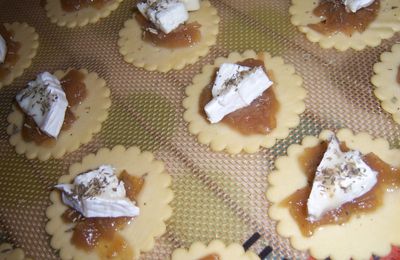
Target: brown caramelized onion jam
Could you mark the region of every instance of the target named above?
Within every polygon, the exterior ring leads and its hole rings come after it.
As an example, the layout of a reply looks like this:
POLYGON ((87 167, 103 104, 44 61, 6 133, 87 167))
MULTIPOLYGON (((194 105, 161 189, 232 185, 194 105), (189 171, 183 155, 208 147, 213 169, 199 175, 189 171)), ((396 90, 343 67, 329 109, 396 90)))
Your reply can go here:
MULTIPOLYGON (((125 227, 133 219, 129 217, 101 218, 97 217, 91 218, 86 218, 73 209, 69 208, 62 215, 62 220, 66 223, 74 223, 73 234, 71 240, 72 244, 78 248, 87 251, 91 251, 95 250, 101 259, 108 259, 114 257, 118 259, 133 259, 133 251, 126 241, 117 231, 125 227)), ((142 189, 144 184, 144 178, 129 175, 125 170, 120 174, 119 179, 124 182, 124 187, 127 192, 127 196, 130 200, 135 201, 135 199, 142 189)))
MULTIPOLYGON (((225 116, 221 122, 228 125, 228 126, 244 135, 263 134, 269 134, 276 126, 276 115, 279 109, 279 103, 275 96, 272 85, 248 106, 235 111, 225 116)), ((212 100, 212 94, 211 90, 212 86, 206 86, 203 90, 200 96, 199 109, 200 114, 205 118, 208 118, 204 111, 205 105, 212 100)), ((253 59, 247 59, 241 62, 237 62, 238 65, 253 67, 261 66, 265 70, 265 66, 263 60, 253 59)), ((273 74, 271 70, 267 72, 269 78, 273 81, 273 74)))
POLYGON ((201 40, 200 24, 196 22, 182 24, 171 32, 167 34, 158 29, 140 13, 137 13, 135 16, 136 21, 138 22, 142 29, 143 33, 143 37, 144 41, 150 42, 157 46, 162 47, 173 49, 176 48, 188 47, 192 46, 197 43, 201 40))
POLYGON ((64 11, 68 12, 72 12, 77 11, 83 9, 83 8, 92 7, 96 9, 100 9, 111 0, 60 0, 61 2, 61 7, 64 11))
POLYGON ((352 11, 347 11, 345 6, 341 0, 323 0, 319 2, 317 7, 313 10, 313 14, 318 17, 322 17, 325 19, 319 23, 307 25, 312 29, 324 35, 331 35, 338 32, 341 32, 350 37, 354 32, 361 32, 365 31, 368 26, 375 20, 378 14, 380 6, 380 0, 376 0, 370 5, 357 11, 356 13, 350 12, 352 11))
MULTIPOLYGON (((304 236, 311 236, 318 227, 329 224, 342 224, 348 222, 351 217, 374 211, 382 205, 383 201, 383 197, 386 191, 400 188, 400 169, 394 168, 383 161, 372 152, 363 156, 364 162, 375 171, 378 172, 377 179, 377 184, 368 192, 350 202, 344 204, 340 207, 334 210, 329 211, 322 216, 320 220, 312 222, 308 221, 307 201, 310 194, 316 170, 327 148, 327 142, 322 142, 316 146, 305 149, 304 153, 299 158, 299 163, 304 173, 307 177, 308 182, 307 186, 297 190, 282 202, 282 206, 287 207, 291 215, 297 223, 301 231, 304 236)), ((341 144, 341 148, 344 152, 348 150, 345 144, 341 144)))
POLYGON ((4 25, 0 23, 0 35, 2 36, 6 43, 7 51, 4 62, 0 64, 0 80, 6 77, 10 72, 19 59, 19 57, 18 52, 21 46, 21 44, 20 43, 15 41, 14 38, 14 33, 10 31, 7 30, 4 25))
POLYGON ((212 253, 214 254, 210 254, 200 258, 197 260, 220 260, 220 258, 218 254, 212 253))
MULTIPOLYGON (((78 105, 85 99, 86 95, 86 86, 84 83, 84 79, 85 75, 81 72, 77 70, 70 70, 60 81, 60 82, 65 93, 68 101, 68 106, 66 110, 64 121, 61 130, 62 131, 68 130, 76 119, 76 117, 70 109, 78 105)), ((23 139, 28 142, 33 141, 39 145, 46 145, 50 146, 55 144, 55 139, 51 137, 40 131, 34 120, 29 116, 25 116, 24 121, 21 133, 23 139)))

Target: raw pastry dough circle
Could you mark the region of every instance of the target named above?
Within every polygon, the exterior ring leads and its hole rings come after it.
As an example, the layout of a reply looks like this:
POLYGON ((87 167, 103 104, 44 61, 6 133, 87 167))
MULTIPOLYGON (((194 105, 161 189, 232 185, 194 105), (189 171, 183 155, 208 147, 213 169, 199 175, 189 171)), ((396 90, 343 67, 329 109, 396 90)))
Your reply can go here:
POLYGON ((183 248, 176 249, 172 255, 171 260, 196 260, 206 256, 210 254, 218 254, 221 260, 258 260, 260 259, 257 255, 250 251, 245 252, 242 246, 236 243, 226 246, 222 241, 218 240, 214 240, 207 246, 199 242, 193 243, 188 250, 183 248))
MULTIPOLYGON (((400 212, 400 192, 398 191, 384 194, 384 204, 379 208, 375 212, 351 218, 349 222, 342 225, 327 225, 320 228, 310 237, 304 237, 301 233, 297 224, 289 213, 288 208, 279 205, 282 201, 298 189, 307 186, 307 180, 298 163, 298 158, 303 152, 305 148, 317 145, 320 140, 326 140, 333 133, 326 130, 321 133, 319 138, 308 136, 304 138, 301 145, 295 144, 290 146, 287 151, 288 155, 278 158, 275 163, 276 170, 268 176, 269 185, 266 196, 272 204, 269 210, 269 216, 273 219, 278 221, 277 231, 281 236, 289 237, 293 247, 299 250, 308 250, 313 257, 320 259, 329 257, 333 260, 340 259, 369 259, 371 255, 384 256, 390 253, 391 245, 400 246, 400 223, 398 219, 400 212)), ((388 142, 380 137, 376 139, 365 133, 354 134, 350 129, 342 129, 337 132, 337 136, 340 141, 344 141, 349 148, 359 150, 363 155, 372 152, 385 162, 395 167, 400 167, 400 149, 390 149, 388 142)))
POLYGON ((253 153, 258 151, 261 146, 269 148, 273 146, 277 139, 282 139, 288 136, 289 132, 289 128, 296 127, 299 123, 300 119, 299 114, 305 111, 305 105, 304 100, 306 95, 306 91, 302 86, 302 78, 296 74, 293 66, 284 63, 283 59, 279 57, 272 57, 265 52, 258 55, 253 51, 248 50, 241 54, 235 52, 230 54, 228 58, 222 57, 216 59, 213 65, 208 65, 204 66, 202 72, 194 77, 192 85, 186 88, 186 97, 182 103, 186 110, 183 115, 185 121, 189 122, 189 132, 198 136, 198 141, 203 144, 210 144, 212 151, 221 151, 225 149, 229 154, 235 154, 244 151, 248 153, 253 153), (219 67, 223 63, 229 62, 233 63, 250 58, 258 58, 263 59, 267 70, 273 70, 275 82, 273 86, 276 97, 280 104, 279 110, 276 117, 277 121, 277 126, 269 134, 265 135, 258 134, 245 136, 223 123, 212 124, 199 113, 199 98, 204 88, 208 86, 215 72, 215 68, 219 67))
MULTIPOLYGON (((142 152, 136 147, 131 147, 127 149, 119 145, 110 150, 105 148, 100 149, 96 154, 90 154, 84 157, 81 163, 76 163, 70 166, 68 175, 62 175, 57 183, 69 183, 80 173, 96 168, 103 164, 111 164, 119 172, 126 170, 129 174, 137 176, 144 176, 145 182, 143 188, 138 197, 137 204, 140 209, 140 215, 118 232, 123 236, 134 252, 135 259, 139 257, 140 252, 146 252, 151 250, 154 246, 154 238, 163 234, 166 230, 165 221, 172 215, 172 210, 169 204, 173 197, 172 191, 169 187, 171 183, 171 178, 164 170, 163 162, 154 160, 152 153, 148 152, 142 152)), ((46 232, 52 236, 51 241, 51 246, 56 249, 60 249, 60 257, 63 259, 97 259, 98 255, 94 252, 89 253, 83 250, 77 249, 70 241, 72 234, 71 229, 75 224, 67 224, 62 221, 61 216, 67 208, 62 202, 59 191, 52 191, 50 195, 50 199, 52 203, 46 210, 46 216, 50 219, 46 226, 46 232)))
POLYGON ((326 36, 315 31, 306 25, 319 22, 321 19, 312 13, 319 1, 292 0, 292 4, 289 11, 292 16, 291 21, 293 25, 297 26, 300 31, 306 34, 307 39, 313 42, 318 42, 322 48, 335 48, 340 51, 344 51, 350 48, 357 50, 361 50, 368 46, 375 47, 379 45, 383 39, 387 39, 393 36, 395 32, 400 31, 400 8, 398 0, 380 0, 380 9, 377 17, 364 32, 361 33, 355 32, 350 38, 342 33, 337 33, 330 36, 326 36), (392 9, 393 6, 399 7, 392 9))
POLYGON ((60 0, 48 0, 45 8, 47 12, 47 15, 50 19, 52 23, 55 23, 59 26, 65 26, 71 28, 78 26, 82 27, 90 23, 95 23, 102 18, 109 16, 111 12, 118 8, 119 4, 124 0, 111 0, 102 7, 103 8, 98 9, 91 7, 86 7, 74 12, 67 12, 62 9, 60 0))
POLYGON ((376 86, 374 93, 377 98, 381 101, 382 108, 391 114, 392 114, 394 121, 400 124, 400 85, 397 81, 396 76, 397 78, 398 69, 400 65, 400 44, 395 44, 392 48, 392 52, 385 52, 381 54, 381 62, 375 64, 373 68, 375 75, 371 78, 371 82, 376 86))
POLYGON ((200 42, 191 47, 171 49, 156 46, 151 43, 146 42, 142 40, 142 30, 135 18, 130 19, 126 21, 124 27, 119 33, 120 38, 118 42, 119 47, 119 52, 123 55, 126 62, 131 63, 137 67, 142 67, 148 71, 152 71, 156 70, 162 72, 167 72, 172 69, 176 70, 180 70, 186 65, 195 63, 201 56, 205 56, 209 51, 210 46, 215 45, 218 31, 219 18, 217 14, 217 10, 206 0, 201 2, 200 10, 190 12, 188 23, 196 21, 200 24, 201 38, 200 42))
POLYGON ((14 247, 10 244, 6 243, 2 243, 0 246, 0 260, 30 260, 30 258, 26 258, 23 250, 19 248, 12 248, 14 247))
POLYGON ((7 30, 14 32, 14 37, 15 41, 19 42, 21 46, 18 51, 19 59, 10 71, 10 72, 7 76, 0 80, 0 88, 8 85, 12 83, 14 79, 22 75, 23 71, 31 65, 32 61, 36 54, 39 43, 38 39, 39 37, 34 28, 29 26, 25 23, 19 23, 15 22, 10 25, 6 23, 4 25, 7 30))
MULTIPOLYGON (((18 154, 25 154, 28 159, 37 158, 44 161, 51 157, 59 159, 65 154, 78 149, 81 144, 88 143, 94 134, 100 131, 102 122, 108 117, 108 110, 111 105, 110 91, 103 79, 99 78, 96 73, 89 73, 84 68, 79 71, 85 74, 84 82, 86 85, 87 95, 81 104, 71 109, 77 118, 69 130, 61 131, 54 146, 48 147, 38 145, 34 142, 27 142, 23 140, 21 133, 22 126, 24 117, 22 112, 13 105, 13 112, 9 115, 7 119, 10 124, 7 129, 7 133, 11 136, 9 142, 15 147, 18 154)), ((65 72, 57 71, 53 74, 59 79, 63 77, 69 70, 65 72)))

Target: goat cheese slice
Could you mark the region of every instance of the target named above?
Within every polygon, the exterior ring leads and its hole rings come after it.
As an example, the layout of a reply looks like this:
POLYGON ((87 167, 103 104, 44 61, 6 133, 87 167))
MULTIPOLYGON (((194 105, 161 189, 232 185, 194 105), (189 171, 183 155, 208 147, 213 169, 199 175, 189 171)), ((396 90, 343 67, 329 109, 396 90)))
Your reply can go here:
POLYGON ((208 103, 206 105, 204 109, 207 115, 208 119, 212 123, 216 123, 222 120, 224 116, 239 109, 247 106, 273 84, 261 67, 256 67, 252 68, 235 64, 227 63, 223 63, 219 69, 212 90, 213 99, 208 103))
POLYGON ((7 53, 7 48, 5 39, 0 35, 0 64, 4 62, 5 60, 6 55, 7 53))
POLYGON ((179 0, 184 3, 186 8, 188 11, 192 11, 199 10, 200 8, 200 1, 198 0, 179 0))
POLYGON ((114 168, 110 165, 101 165, 99 168, 79 175, 75 177, 73 184, 59 184, 54 187, 62 191, 62 199, 64 203, 78 211, 85 217, 131 217, 139 215, 139 209, 134 202, 127 198, 124 183, 116 177, 114 168))
POLYGON ((57 138, 63 124, 66 110, 68 103, 64 92, 58 79, 47 71, 37 76, 36 80, 29 82, 26 88, 19 92, 16 97, 16 100, 23 111, 28 115, 32 117, 41 131, 52 137, 57 138))
POLYGON ((377 172, 373 170, 362 160, 362 156, 360 152, 355 150, 344 152, 341 151, 339 143, 335 136, 332 136, 322 160, 317 168, 311 192, 307 204, 309 221, 317 221, 328 211, 338 208, 342 205, 355 199, 363 195, 373 188, 377 181, 377 172))
POLYGON ((354 13, 358 11, 360 9, 368 6, 372 4, 375 0, 342 0, 342 2, 346 7, 346 9, 351 11, 354 13))
POLYGON ((138 9, 144 17, 151 21, 156 27, 162 31, 167 34, 185 22, 189 19, 189 15, 184 3, 177 0, 146 0, 137 4, 138 9))

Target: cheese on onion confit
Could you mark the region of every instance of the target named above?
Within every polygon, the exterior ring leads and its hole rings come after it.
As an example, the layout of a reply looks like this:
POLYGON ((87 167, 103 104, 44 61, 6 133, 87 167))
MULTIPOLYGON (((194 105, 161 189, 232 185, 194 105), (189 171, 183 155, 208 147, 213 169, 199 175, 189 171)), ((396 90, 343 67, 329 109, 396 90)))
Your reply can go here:
POLYGON ((360 9, 368 6, 372 4, 375 0, 342 0, 342 2, 346 7, 347 10, 349 10, 354 13, 358 11, 360 9))
POLYGON ((377 182, 377 173, 373 170, 362 160, 362 156, 359 151, 353 150, 346 152, 342 152, 338 141, 335 136, 332 136, 322 160, 319 165, 316 172, 311 192, 307 202, 308 214, 308 219, 311 221, 319 220, 326 212, 338 208, 345 203, 349 202, 367 193, 377 182))
POLYGON ((264 71, 262 67, 256 67, 252 68, 235 64, 227 63, 223 63, 219 69, 212 90, 212 94, 213 98, 204 108, 208 118, 211 123, 216 123, 222 120, 224 116, 239 109, 250 105, 252 101, 258 97, 273 84, 264 71))
POLYGON ((141 14, 154 24, 160 30, 167 34, 188 20, 189 16, 185 4, 177 0, 146 0, 138 3, 137 7, 141 14))
POLYGON ((0 35, 0 64, 4 62, 6 55, 7 52, 7 48, 6 43, 4 38, 0 35))
POLYGON ((75 177, 73 184, 59 184, 54 187, 62 191, 62 199, 64 203, 78 211, 85 217, 131 217, 139 215, 139 208, 135 204, 135 203, 126 197, 126 192, 123 181, 119 181, 115 173, 114 168, 110 165, 101 165, 99 168, 79 175, 75 177))
POLYGON ((179 0, 184 3, 187 10, 190 11, 194 11, 200 9, 200 1, 198 0, 179 0))
POLYGON ((35 81, 29 82, 26 88, 19 92, 16 97, 16 100, 23 111, 29 116, 31 116, 41 131, 50 136, 56 138, 60 131, 64 121, 65 113, 68 103, 64 92, 58 79, 47 71, 38 75, 35 81))

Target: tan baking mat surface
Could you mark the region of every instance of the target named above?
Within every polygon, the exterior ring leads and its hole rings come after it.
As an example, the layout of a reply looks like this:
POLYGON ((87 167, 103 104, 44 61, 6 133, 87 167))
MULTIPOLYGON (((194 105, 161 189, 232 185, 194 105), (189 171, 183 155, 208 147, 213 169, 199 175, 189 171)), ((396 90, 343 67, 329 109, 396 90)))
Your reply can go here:
POLYGON ((49 238, 44 229, 46 221, 45 210, 49 203, 49 191, 59 177, 66 173, 70 164, 81 160, 86 154, 95 152, 101 147, 111 148, 118 144, 127 146, 138 145, 141 149, 154 152, 156 158, 164 161, 168 172, 172 175, 175 197, 172 203, 173 215, 167 223, 167 231, 157 242, 153 251, 142 255, 142 259, 164 259, 178 246, 188 247, 192 242, 199 240, 207 243, 216 238, 229 242, 243 242, 257 230, 263 237, 251 248, 258 252, 268 244, 274 249, 268 258, 306 258, 307 254, 292 249, 288 241, 278 236, 274 229, 275 223, 267 217, 268 204, 264 195, 267 185, 267 175, 274 167, 274 158, 284 154, 288 144, 297 143, 306 135, 316 135, 324 128, 334 129, 348 127, 356 131, 366 131, 373 135, 386 137, 393 147, 399 147, 400 127, 394 123, 389 114, 383 111, 372 93, 373 88, 370 82, 373 64, 379 60, 380 53, 388 51, 395 41, 400 41, 400 34, 396 34, 392 39, 384 41, 378 48, 368 48, 362 52, 347 51, 343 53, 332 50, 321 50, 317 44, 309 43, 301 33, 290 23, 288 11, 289 0, 210 0, 217 9, 221 18, 217 44, 205 58, 181 71, 164 74, 144 71, 124 62, 117 48, 118 32, 123 26, 124 21, 130 18, 134 0, 125 0, 118 9, 108 17, 95 24, 73 29, 64 28, 51 24, 38 0, 0 0, 0 12, 1 22, 26 22, 37 29, 40 43, 38 53, 29 69, 10 86, 0 89, 0 241, 6 241, 24 249, 28 254, 36 259, 57 259, 57 253, 49 247, 49 238), (195 74, 199 73, 204 64, 212 63, 216 57, 225 56, 233 51, 241 52, 247 49, 269 52, 283 57, 286 62, 293 64, 304 80, 304 85, 308 92, 306 103, 306 112, 302 115, 300 126, 293 130, 288 138, 279 142, 271 149, 264 149, 255 154, 242 154, 234 156, 211 152, 209 148, 198 144, 195 137, 188 134, 187 125, 182 119, 184 90, 195 74), (96 72, 105 79, 112 92, 112 104, 109 116, 100 133, 88 144, 59 160, 40 161, 26 159, 24 155, 17 155, 9 143, 6 132, 7 116, 11 111, 11 101, 19 89, 39 72, 47 70, 52 71, 69 67, 84 68, 96 72))

